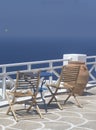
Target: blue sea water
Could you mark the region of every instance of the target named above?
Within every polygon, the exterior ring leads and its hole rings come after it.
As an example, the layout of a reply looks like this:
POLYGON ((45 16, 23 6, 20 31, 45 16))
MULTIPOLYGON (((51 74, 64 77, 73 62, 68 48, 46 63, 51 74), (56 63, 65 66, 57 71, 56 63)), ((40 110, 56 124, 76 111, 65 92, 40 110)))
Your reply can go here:
POLYGON ((63 54, 72 54, 74 53, 79 54, 96 55, 96 0, 30 0, 28 1, 24 0, 20 0, 12 1, 14 0, 6 1, 6 2, 3 0, 0 4, 0 64, 16 63, 21 62, 37 61, 42 60, 56 59, 63 58, 63 54))
POLYGON ((63 54, 75 54, 73 53, 79 54, 96 55, 96 38, 66 38, 62 37, 44 38, 40 38, 36 37, 38 38, 5 38, 7 39, 2 38, 1 40, 2 42, 0 44, 0 64, 14 63, 23 62, 36 61, 43 60, 56 59, 63 58, 63 54))

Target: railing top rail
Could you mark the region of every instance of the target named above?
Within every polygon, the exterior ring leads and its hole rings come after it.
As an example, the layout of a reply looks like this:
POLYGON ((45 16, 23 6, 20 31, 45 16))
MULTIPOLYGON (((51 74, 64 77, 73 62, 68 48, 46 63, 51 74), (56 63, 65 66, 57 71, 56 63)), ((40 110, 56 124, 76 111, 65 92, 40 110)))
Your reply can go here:
POLYGON ((96 56, 88 56, 85 58, 89 59, 92 58, 96 58, 96 56))
POLYGON ((85 64, 89 65, 93 64, 96 65, 96 64, 95 60, 94 62, 88 62, 85 64))
POLYGON ((1 63, 0 68, 5 66, 6 67, 19 66, 21 66, 31 64, 39 64, 53 62, 58 62, 67 61, 71 59, 55 59, 53 60, 47 60, 39 61, 25 62, 18 63, 6 64, 2 64, 1 63))
MULTIPOLYGON (((49 63, 54 62, 52 63, 57 62, 67 61, 71 59, 65 59, 61 58, 63 59, 58 59, 48 60, 36 61, 28 62, 14 63, 6 64, 2 64, 1 63, 0 68, 5 67, 10 67, 15 66, 13 67, 17 66, 30 65, 28 64, 32 65, 36 64, 49 63)), ((87 56, 87 59, 94 58, 96 58, 96 56, 87 56)), ((90 64, 89 62, 88 64, 90 64)), ((92 62, 91 63, 92 65, 92 62)))
MULTIPOLYGON (((54 62, 52 63, 57 62, 67 61, 71 59, 65 59, 61 58, 63 59, 59 59, 47 60, 37 61, 27 62, 15 63, 5 64, 1 64, 0 67, 1 68, 5 66, 6 67, 10 67, 15 66, 13 67, 18 66, 28 65, 31 64, 29 65, 33 64, 31 65, 38 64, 47 63, 54 62)), ((94 58, 96 58, 96 56, 87 56, 87 59, 94 58)), ((92 63, 92 62, 91 61, 91 63, 92 63)), ((89 62, 89 64, 90 64, 90 63, 89 62)))

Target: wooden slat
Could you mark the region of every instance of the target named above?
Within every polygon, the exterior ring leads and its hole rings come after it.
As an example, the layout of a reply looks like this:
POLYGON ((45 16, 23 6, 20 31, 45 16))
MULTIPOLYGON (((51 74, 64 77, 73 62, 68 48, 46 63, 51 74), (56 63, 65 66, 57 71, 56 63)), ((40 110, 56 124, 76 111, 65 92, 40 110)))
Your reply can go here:
POLYGON ((79 71, 80 67, 78 66, 65 66, 62 68, 61 77, 62 78, 61 81, 64 82, 70 82, 78 80, 77 79, 77 78, 79 71))

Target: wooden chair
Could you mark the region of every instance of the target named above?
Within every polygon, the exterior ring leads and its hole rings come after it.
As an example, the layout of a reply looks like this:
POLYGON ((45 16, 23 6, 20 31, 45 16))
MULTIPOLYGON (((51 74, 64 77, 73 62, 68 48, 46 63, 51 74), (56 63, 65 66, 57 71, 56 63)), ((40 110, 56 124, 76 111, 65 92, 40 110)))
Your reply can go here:
MULTIPOLYGON (((29 106, 26 107, 28 108, 24 108, 27 112, 30 111, 31 108, 34 108, 40 116, 41 117, 42 117, 39 107, 37 104, 36 98, 38 93, 38 89, 40 77, 40 73, 39 71, 37 72, 17 72, 16 83, 14 89, 10 90, 11 91, 6 92, 6 96, 8 100, 9 106, 8 110, 7 111, 7 115, 10 111, 12 113, 16 121, 18 121, 16 113, 17 109, 16 111, 15 107, 16 109, 15 104, 26 104, 26 102, 30 97, 30 101, 29 106)), ((18 109, 21 110, 23 109, 18 109)))
POLYGON ((71 66, 65 65, 67 66, 63 66, 61 72, 60 76, 56 83, 48 84, 46 84, 46 85, 51 93, 52 96, 48 103, 48 106, 54 99, 55 101, 61 110, 62 108, 62 107, 56 97, 57 93, 58 90, 61 89, 65 89, 65 87, 68 91, 68 96, 65 101, 64 103, 66 103, 66 101, 71 97, 69 96, 73 96, 75 99, 79 107, 81 107, 80 103, 79 102, 76 97, 77 93, 75 94, 74 88, 75 90, 77 86, 77 80, 80 68, 80 66, 71 66), (55 89, 54 93, 51 88, 55 88, 55 89))

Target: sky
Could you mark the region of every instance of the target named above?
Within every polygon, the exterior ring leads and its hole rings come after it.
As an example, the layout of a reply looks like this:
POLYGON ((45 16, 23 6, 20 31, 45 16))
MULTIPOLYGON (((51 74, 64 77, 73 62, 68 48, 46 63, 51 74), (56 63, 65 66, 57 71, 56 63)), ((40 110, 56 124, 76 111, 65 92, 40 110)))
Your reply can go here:
POLYGON ((0 0, 0 37, 48 37, 96 37, 96 0, 0 0))

